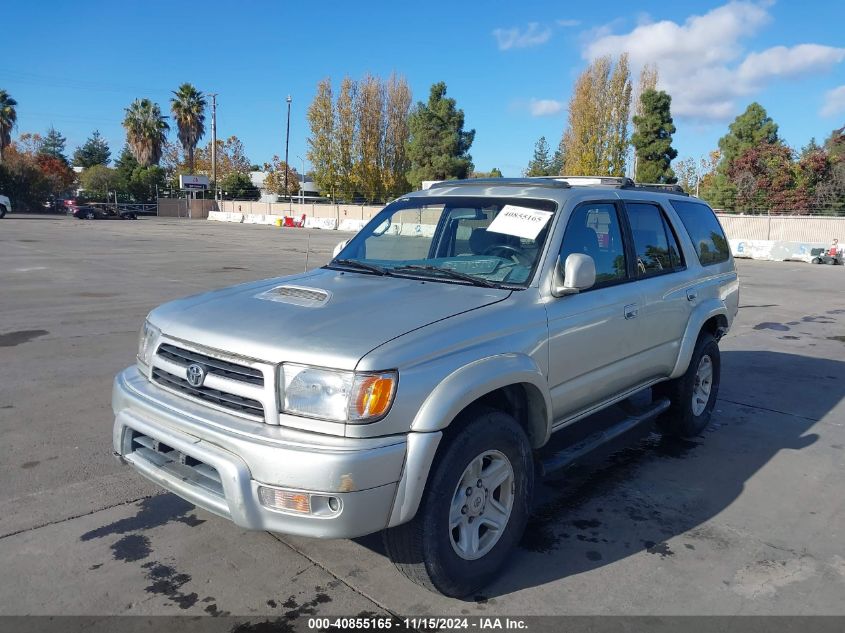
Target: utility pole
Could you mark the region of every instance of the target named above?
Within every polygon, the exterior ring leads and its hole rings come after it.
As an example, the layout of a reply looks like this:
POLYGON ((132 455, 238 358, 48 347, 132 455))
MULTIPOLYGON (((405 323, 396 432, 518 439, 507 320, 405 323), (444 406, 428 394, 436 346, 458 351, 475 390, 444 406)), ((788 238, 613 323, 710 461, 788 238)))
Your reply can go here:
POLYGON ((215 200, 217 197, 217 178, 216 155, 216 97, 218 93, 210 93, 209 95, 212 99, 212 151, 212 181, 214 188, 215 200))
POLYGON ((287 103, 287 127, 286 138, 285 161, 285 197, 288 198, 288 169, 289 171, 288 162, 289 143, 290 121, 290 113, 292 97, 289 94, 286 99, 287 103))

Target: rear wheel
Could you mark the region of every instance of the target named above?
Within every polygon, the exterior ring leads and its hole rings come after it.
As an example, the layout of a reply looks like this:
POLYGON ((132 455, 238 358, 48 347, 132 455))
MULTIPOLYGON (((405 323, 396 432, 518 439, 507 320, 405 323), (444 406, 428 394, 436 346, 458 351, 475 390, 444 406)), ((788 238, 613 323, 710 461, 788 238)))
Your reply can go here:
POLYGON ((684 375, 655 387, 655 394, 659 397, 668 397, 670 401, 670 408, 656 419, 657 427, 665 434, 683 437, 697 436, 708 425, 717 398, 720 381, 720 352, 715 338, 709 332, 701 332, 693 352, 688 369, 684 375))
POLYGON ((0 205, 0 219, 4 218, 7 212, 5 205, 0 205))
POLYGON ((442 444, 443 451, 436 460, 416 516, 410 522, 384 531, 384 540, 388 556, 406 577, 425 588, 454 597, 461 597, 479 589, 491 581, 523 533, 530 510, 534 473, 532 453, 526 434, 513 417, 500 411, 485 410, 478 413, 456 434, 442 444))

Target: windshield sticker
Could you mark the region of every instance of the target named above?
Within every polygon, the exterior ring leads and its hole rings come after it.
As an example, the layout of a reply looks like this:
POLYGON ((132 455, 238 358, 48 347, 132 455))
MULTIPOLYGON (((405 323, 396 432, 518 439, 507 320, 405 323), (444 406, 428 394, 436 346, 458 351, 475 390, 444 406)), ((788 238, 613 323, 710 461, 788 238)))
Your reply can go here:
POLYGON ((544 211, 511 205, 505 205, 493 221, 487 228, 488 231, 516 236, 528 239, 535 239, 540 232, 546 225, 553 213, 548 211, 544 211))

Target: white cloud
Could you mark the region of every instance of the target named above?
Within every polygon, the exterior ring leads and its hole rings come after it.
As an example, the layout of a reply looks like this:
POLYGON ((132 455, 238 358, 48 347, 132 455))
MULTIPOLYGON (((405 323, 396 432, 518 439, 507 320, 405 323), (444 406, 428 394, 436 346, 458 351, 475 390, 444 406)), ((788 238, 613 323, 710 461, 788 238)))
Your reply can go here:
POLYGON ((667 20, 642 23, 626 34, 614 34, 601 30, 584 46, 583 55, 588 61, 603 55, 618 55, 627 51, 634 73, 646 63, 657 63, 659 70, 659 86, 671 93, 673 100, 673 113, 677 116, 705 120, 725 120, 737 113, 738 99, 748 97, 765 87, 767 83, 780 78, 801 76, 825 71, 845 59, 845 49, 813 44, 803 44, 791 47, 777 46, 757 52, 746 53, 742 44, 772 20, 767 10, 770 3, 738 2, 727 3, 702 15, 689 16, 682 24, 667 20))
POLYGON ((551 28, 543 26, 536 22, 530 22, 525 30, 518 27, 504 29, 499 27, 493 31, 493 35, 496 39, 500 50, 509 50, 513 48, 523 48, 535 46, 543 44, 549 40, 552 34, 551 28))
POLYGON ((833 117, 845 112, 845 84, 826 92, 824 103, 820 112, 821 116, 828 117, 833 117))
POLYGON ((564 108, 563 103, 556 100, 548 99, 531 99, 529 103, 529 110, 532 116, 538 117, 545 116, 553 116, 559 114, 564 108))

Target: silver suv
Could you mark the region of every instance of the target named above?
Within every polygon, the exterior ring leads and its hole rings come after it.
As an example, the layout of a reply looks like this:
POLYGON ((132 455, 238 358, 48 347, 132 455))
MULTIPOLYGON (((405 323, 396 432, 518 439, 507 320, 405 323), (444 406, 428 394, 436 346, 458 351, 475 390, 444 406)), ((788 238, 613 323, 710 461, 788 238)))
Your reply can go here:
POLYGON ((137 363, 116 376, 113 393, 115 454, 169 491, 246 528, 323 538, 349 538, 383 530, 388 554, 402 572, 418 584, 451 596, 463 596, 490 582, 521 535, 530 512, 535 475, 571 464, 602 443, 652 418, 663 432, 685 436, 699 434, 709 421, 719 388, 720 358, 717 343, 728 329, 738 308, 738 279, 725 236, 710 207, 676 188, 637 185, 627 179, 556 178, 448 181, 390 203, 322 268, 297 275, 249 283, 171 302, 152 311, 141 330, 137 363), (589 429, 576 444, 559 446, 551 439, 557 430, 592 424, 601 409, 626 411, 610 425, 589 429))

